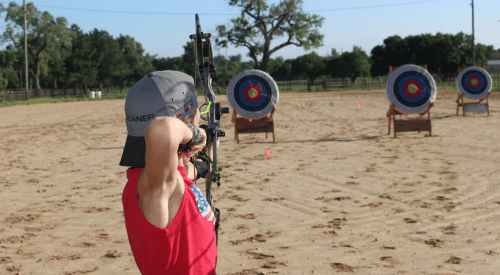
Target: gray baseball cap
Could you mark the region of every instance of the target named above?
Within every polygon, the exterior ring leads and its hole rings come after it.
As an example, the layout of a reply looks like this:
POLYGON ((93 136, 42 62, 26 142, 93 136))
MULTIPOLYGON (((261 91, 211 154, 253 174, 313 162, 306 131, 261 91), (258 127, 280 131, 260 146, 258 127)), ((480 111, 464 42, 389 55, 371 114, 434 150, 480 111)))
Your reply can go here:
POLYGON ((132 86, 126 97, 125 107, 126 123, 128 134, 120 163, 121 166, 141 167, 145 167, 145 133, 151 122, 155 117, 166 116, 178 117, 181 120, 188 118, 195 112, 198 107, 198 99, 195 91, 194 82, 192 77, 182 72, 165 70, 167 71, 156 71, 145 76, 132 86))

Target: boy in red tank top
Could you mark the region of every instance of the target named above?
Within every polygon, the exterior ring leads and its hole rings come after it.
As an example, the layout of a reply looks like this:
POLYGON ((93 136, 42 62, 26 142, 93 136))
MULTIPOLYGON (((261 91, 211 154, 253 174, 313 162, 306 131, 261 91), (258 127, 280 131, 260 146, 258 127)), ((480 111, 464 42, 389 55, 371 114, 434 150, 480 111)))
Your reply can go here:
POLYGON ((133 255, 141 274, 215 274, 217 255, 215 228, 215 216, 207 201, 198 187, 193 181, 196 177, 196 169, 189 161, 190 157, 204 149, 206 142, 206 132, 199 128, 199 117, 198 102, 192 77, 184 73, 173 71, 158 71, 145 76, 132 87, 126 98, 125 109, 128 134, 120 165, 132 167, 127 170, 128 182, 125 187, 122 197, 127 232, 133 255), (186 145, 190 148, 189 152, 179 152, 179 145, 186 145))

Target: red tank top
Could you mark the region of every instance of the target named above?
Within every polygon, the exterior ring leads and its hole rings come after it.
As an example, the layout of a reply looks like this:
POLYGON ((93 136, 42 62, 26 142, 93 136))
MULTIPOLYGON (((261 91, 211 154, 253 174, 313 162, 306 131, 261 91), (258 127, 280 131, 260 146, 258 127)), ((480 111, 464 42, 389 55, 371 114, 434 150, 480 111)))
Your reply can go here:
POLYGON ((165 228, 159 228, 149 223, 145 218, 138 205, 137 192, 137 184, 143 169, 127 169, 128 182, 125 187, 122 197, 126 227, 132 252, 141 274, 155 275, 176 274, 184 274, 209 275, 214 274, 217 260, 217 252, 215 230, 215 218, 206 199, 196 185, 187 177, 184 166, 179 166, 178 170, 181 174, 186 186, 184 195, 178 211, 171 223, 165 228))

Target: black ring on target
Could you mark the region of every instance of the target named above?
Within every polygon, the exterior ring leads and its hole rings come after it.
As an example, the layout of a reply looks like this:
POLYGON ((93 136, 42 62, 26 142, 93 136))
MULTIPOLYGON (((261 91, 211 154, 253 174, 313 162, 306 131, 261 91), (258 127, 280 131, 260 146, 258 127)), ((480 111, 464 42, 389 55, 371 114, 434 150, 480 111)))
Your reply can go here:
POLYGON ((427 78, 421 73, 414 71, 408 71, 399 75, 396 79, 393 86, 396 98, 401 103, 409 107, 418 107, 426 103, 429 99, 431 95, 430 91, 431 85, 427 78), (417 91, 418 95, 414 98, 410 97, 406 90, 409 83, 419 86, 417 91))
POLYGON ((483 73, 477 70, 471 70, 465 73, 464 73, 461 79, 461 83, 464 90, 471 94, 476 95, 482 94, 487 88, 487 81, 488 81, 483 73))
POLYGON ((268 83, 262 78, 258 76, 254 75, 250 75, 242 78, 236 83, 235 88, 235 92, 234 97, 237 104, 243 109, 247 111, 253 112, 262 110, 266 106, 268 106, 271 100, 271 89, 268 83), (259 92, 260 100, 253 102, 250 101, 245 98, 246 91, 244 90, 250 85, 255 85, 259 87, 261 91, 259 92))

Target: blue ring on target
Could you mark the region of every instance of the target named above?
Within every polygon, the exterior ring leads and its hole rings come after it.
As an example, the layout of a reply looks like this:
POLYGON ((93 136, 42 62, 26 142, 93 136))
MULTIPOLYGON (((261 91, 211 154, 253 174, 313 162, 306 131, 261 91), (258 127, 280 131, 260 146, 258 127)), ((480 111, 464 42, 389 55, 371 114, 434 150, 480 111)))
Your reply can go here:
POLYGON ((235 86, 235 92, 234 97, 237 104, 244 110, 253 112, 262 110, 264 107, 268 106, 271 99, 271 89, 267 82, 262 78, 258 76, 254 75, 243 77, 243 78, 239 80, 235 86), (247 86, 252 84, 258 85, 262 91, 262 95, 260 99, 256 102, 251 102, 245 99, 244 91, 247 86))
POLYGON ((461 79, 461 83, 463 88, 469 93, 474 95, 481 94, 487 89, 487 80, 485 75, 481 72, 477 70, 471 70, 465 73, 464 73, 461 79), (481 83, 479 87, 475 88, 471 87, 469 84, 469 79, 474 76, 478 78, 480 78, 479 79, 481 83))
POLYGON ((403 73, 398 76, 394 83, 394 92, 397 99, 400 103, 409 107, 418 107, 426 103, 429 99, 431 95, 430 92, 431 87, 430 83, 426 77, 421 73, 414 71, 408 71, 403 73), (412 80, 417 81, 421 85, 422 89, 421 94, 415 98, 411 98, 405 95, 404 86, 406 82, 412 80))

